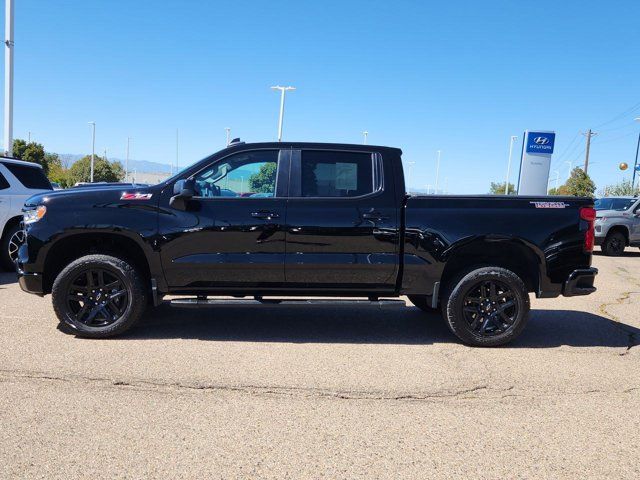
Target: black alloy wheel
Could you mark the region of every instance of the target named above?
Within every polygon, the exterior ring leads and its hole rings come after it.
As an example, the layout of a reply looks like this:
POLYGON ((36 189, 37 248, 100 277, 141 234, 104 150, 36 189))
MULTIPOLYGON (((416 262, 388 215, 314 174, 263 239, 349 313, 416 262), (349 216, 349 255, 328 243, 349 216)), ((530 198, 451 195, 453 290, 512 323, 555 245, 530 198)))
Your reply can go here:
POLYGON ((482 336, 492 336, 504 333, 513 328, 519 312, 514 293, 507 284, 494 280, 488 280, 479 282, 470 288, 464 298, 464 317, 471 331, 482 336))
POLYGON ((104 338, 117 335, 129 329, 138 322, 145 310, 150 296, 149 279, 145 280, 133 264, 124 259, 109 255, 93 254, 75 259, 57 275, 52 288, 52 298, 53 306, 60 323, 60 328, 63 332, 87 338, 104 338))
POLYGON ((446 284, 442 298, 443 316, 452 332, 467 345, 488 347, 503 345, 513 340, 522 332, 528 320, 530 305, 528 291, 521 278, 512 271, 501 267, 479 267, 461 274, 446 284))
POLYGON ((98 268, 91 268, 79 273, 68 285, 67 307, 77 321, 88 326, 103 327, 114 323, 123 316, 127 308, 129 296, 123 280, 118 277, 114 272, 98 268))
POLYGON ((626 245, 626 239, 624 234, 620 232, 611 232, 606 238, 601 248, 604 254, 608 256, 621 256, 624 252, 626 245))

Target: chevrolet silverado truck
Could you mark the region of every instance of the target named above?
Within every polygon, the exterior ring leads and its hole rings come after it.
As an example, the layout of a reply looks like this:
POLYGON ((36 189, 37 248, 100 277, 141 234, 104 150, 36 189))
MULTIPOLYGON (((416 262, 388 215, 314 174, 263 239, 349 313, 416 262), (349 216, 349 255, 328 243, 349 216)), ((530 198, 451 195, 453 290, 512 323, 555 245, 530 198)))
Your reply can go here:
POLYGON ((415 306, 430 313, 440 310, 451 331, 465 343, 475 346, 497 346, 511 341, 523 331, 530 312, 529 293, 545 298, 592 294, 597 270, 591 267, 595 213, 592 199, 571 197, 479 196, 411 196, 406 193, 400 149, 365 145, 309 143, 236 143, 198 162, 158 185, 145 187, 123 186, 100 186, 45 193, 31 197, 24 206, 25 243, 19 248, 17 269, 22 290, 39 295, 50 294, 62 330, 81 337, 101 338, 120 334, 136 324, 147 307, 160 304, 165 294, 206 305, 208 296, 226 295, 267 301, 265 297, 292 296, 363 297, 375 302, 381 297, 407 296, 415 306))

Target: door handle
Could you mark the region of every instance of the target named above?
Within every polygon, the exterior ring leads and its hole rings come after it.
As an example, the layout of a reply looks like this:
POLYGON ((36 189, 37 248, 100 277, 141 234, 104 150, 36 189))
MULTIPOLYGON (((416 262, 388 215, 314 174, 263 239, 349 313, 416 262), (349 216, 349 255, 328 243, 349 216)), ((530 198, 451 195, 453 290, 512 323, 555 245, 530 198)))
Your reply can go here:
POLYGON ((362 218, 367 220, 382 221, 388 220, 389 217, 381 214, 380 212, 372 212, 368 213, 364 213, 362 214, 362 218))
POLYGON ((251 215, 253 218, 270 220, 273 219, 281 217, 278 213, 269 211, 258 211, 256 212, 252 212, 251 215))

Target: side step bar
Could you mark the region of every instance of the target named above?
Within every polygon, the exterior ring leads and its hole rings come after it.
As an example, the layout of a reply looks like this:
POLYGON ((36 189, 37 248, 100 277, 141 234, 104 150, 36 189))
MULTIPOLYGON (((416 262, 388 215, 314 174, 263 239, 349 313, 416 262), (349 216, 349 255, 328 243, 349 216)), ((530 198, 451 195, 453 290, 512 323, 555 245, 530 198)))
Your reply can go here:
POLYGON ((235 299, 231 298, 227 299, 218 298, 210 299, 203 296, 198 298, 183 298, 173 299, 169 302, 171 306, 180 307, 195 307, 221 305, 247 305, 270 304, 314 305, 351 305, 376 304, 382 306, 406 306, 404 300, 389 299, 370 301, 371 300, 345 299, 264 299, 235 299))

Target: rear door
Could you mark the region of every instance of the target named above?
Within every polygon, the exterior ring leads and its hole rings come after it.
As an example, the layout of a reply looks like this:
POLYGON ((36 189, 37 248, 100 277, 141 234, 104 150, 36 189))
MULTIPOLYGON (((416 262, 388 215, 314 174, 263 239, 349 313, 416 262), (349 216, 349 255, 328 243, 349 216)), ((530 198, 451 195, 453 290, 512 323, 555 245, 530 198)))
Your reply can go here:
POLYGON ((363 148, 362 150, 329 150, 317 149, 293 150, 291 159, 290 194, 287 204, 287 250, 285 260, 285 276, 288 286, 304 288, 387 290, 394 287, 398 265, 398 242, 399 212, 395 205, 392 167, 385 168, 380 154, 363 148))

